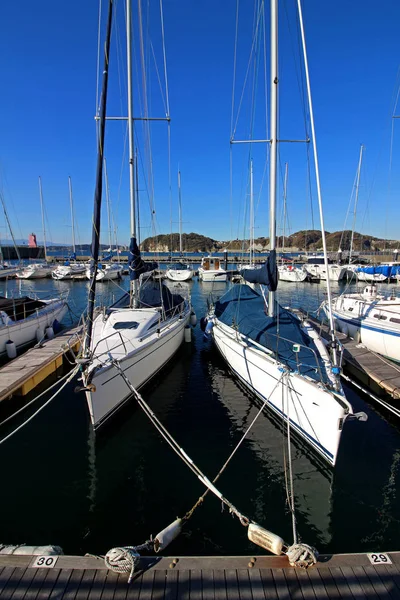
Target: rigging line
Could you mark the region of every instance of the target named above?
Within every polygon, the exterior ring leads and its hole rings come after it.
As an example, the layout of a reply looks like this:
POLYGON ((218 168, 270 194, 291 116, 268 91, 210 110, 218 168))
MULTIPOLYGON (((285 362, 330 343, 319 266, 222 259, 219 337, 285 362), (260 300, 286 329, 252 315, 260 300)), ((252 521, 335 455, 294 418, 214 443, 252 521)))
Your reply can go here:
MULTIPOLYGON (((215 484, 224 471, 239 448, 245 439, 260 415, 264 410, 267 403, 274 393, 283 378, 284 372, 277 381, 269 397, 262 401, 262 405, 258 412, 248 427, 231 453, 228 457, 223 465, 217 474, 212 481, 213 484, 215 484)), ((187 520, 192 516, 193 512, 203 501, 206 496, 210 490, 208 488, 199 498, 195 504, 192 508, 182 519, 187 520)))
POLYGON ((239 5, 240 0, 236 0, 236 17, 235 38, 234 53, 233 76, 232 92, 231 109, 231 114, 230 135, 232 139, 233 133, 234 109, 235 90, 236 82, 236 70, 237 52, 238 30, 239 5))
POLYGON ((316 181, 320 218, 322 239, 324 254, 324 260, 326 272, 326 285, 328 300, 330 319, 330 329, 332 333, 332 352, 333 366, 336 367, 337 363, 336 343, 334 333, 334 329, 333 316, 331 308, 332 304, 331 302, 332 298, 328 265, 326 237, 325 233, 324 218, 322 204, 322 198, 319 167, 316 138, 311 91, 305 38, 302 14, 301 0, 297 0, 302 42, 305 72, 307 87, 308 100, 310 116, 311 131, 313 144, 314 162, 316 181))
POLYGON ((164 106, 165 113, 167 118, 169 117, 167 110, 166 100, 165 99, 162 87, 161 80, 158 68, 156 61, 156 58, 152 41, 150 39, 150 46, 154 63, 156 73, 158 82, 159 84, 161 96, 164 106))
POLYGON ((52 385, 19 409, 1 422, 0 427, 1 427, 11 420, 16 416, 27 409, 30 405, 37 401, 69 376, 70 371, 63 376, 55 382, 52 385))
MULTIPOLYGON (((99 0, 98 26, 98 35, 97 54, 96 77, 96 102, 95 113, 97 117, 99 113, 99 80, 100 58, 100 50, 101 44, 100 40, 101 36, 101 22, 102 4, 102 0, 99 0)), ((96 134, 97 142, 98 144, 99 128, 99 123, 96 119, 96 134)))
POLYGON ((160 15, 161 21, 162 43, 163 50, 164 68, 165 88, 166 98, 166 102, 167 116, 170 117, 169 95, 168 82, 167 70, 167 66, 165 46, 164 23, 163 7, 162 0, 160 0, 160 15))
POLYGON ((287 439, 288 453, 289 475, 289 479, 290 489, 289 494, 290 498, 290 502, 289 506, 291 511, 292 517, 293 544, 297 544, 298 540, 295 511, 294 495, 293 472, 292 464, 291 445, 291 427, 289 413, 289 391, 290 393, 290 399, 294 405, 292 397, 292 390, 290 386, 290 380, 287 374, 287 383, 285 387, 286 394, 287 412, 287 439))
POLYGON ((53 400, 57 397, 57 396, 75 376, 78 372, 81 367, 77 366, 59 389, 34 413, 25 421, 9 434, 5 437, 0 440, 0 445, 1 445, 24 427, 31 421, 53 400))
POLYGON ((154 413, 131 383, 123 371, 118 361, 112 359, 112 362, 133 394, 139 405, 150 420, 165 440, 175 452, 206 487, 211 491, 224 503, 229 507, 232 513, 239 517, 242 523, 248 525, 250 520, 240 513, 232 503, 223 496, 221 492, 217 489, 200 469, 193 461, 158 419, 154 413))
POLYGON ((259 23, 261 15, 261 8, 264 4, 264 0, 262 2, 258 13, 257 22, 249 55, 249 59, 248 63, 245 77, 243 85, 242 92, 238 108, 237 116, 234 129, 232 135, 231 139, 233 139, 236 132, 238 121, 243 100, 250 69, 254 47, 258 30, 259 23))

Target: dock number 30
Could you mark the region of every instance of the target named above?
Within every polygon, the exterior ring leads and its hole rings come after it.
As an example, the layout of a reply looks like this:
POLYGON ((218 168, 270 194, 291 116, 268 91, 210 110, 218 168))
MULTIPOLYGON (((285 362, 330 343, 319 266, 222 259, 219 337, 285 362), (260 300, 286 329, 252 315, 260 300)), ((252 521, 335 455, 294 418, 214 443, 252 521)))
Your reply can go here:
POLYGON ((31 566, 34 568, 53 568, 57 562, 58 556, 37 556, 33 562, 31 566))
POLYGON ((388 554, 384 553, 368 553, 367 555, 370 561, 373 565, 378 564, 392 564, 392 562, 389 557, 388 554))

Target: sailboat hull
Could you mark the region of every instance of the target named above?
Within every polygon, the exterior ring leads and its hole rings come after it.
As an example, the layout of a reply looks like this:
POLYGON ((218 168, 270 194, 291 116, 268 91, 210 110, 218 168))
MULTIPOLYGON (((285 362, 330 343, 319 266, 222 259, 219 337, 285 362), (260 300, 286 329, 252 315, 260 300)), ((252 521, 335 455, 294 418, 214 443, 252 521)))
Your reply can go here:
MULTIPOLYGON (((160 329, 160 333, 155 332, 151 336, 141 340, 139 346, 129 354, 118 360, 120 367, 123 371, 135 389, 139 389, 145 384, 164 367, 180 347, 184 339, 184 331, 189 322, 190 316, 189 307, 180 318, 175 319, 160 329)), ((131 398, 132 394, 117 368, 113 364, 95 371, 89 378, 90 383, 95 386, 95 391, 87 391, 86 395, 92 423, 95 429, 99 428, 131 398)))
POLYGON ((37 332, 40 331, 42 335, 47 327, 52 326, 55 320, 61 321, 66 314, 68 309, 67 303, 61 300, 49 300, 44 307, 38 310, 27 318, 16 321, 5 318, 4 314, 1 314, 0 319, 1 323, 0 328, 0 355, 6 355, 6 343, 10 340, 14 342, 17 348, 19 348, 37 339, 37 332))
POLYGON ((194 271, 190 269, 167 269, 166 274, 166 276, 169 280, 181 282, 182 281, 188 281, 192 279, 194 275, 194 271))
POLYGON ((249 390, 265 403, 266 408, 271 410, 286 421, 289 417, 292 429, 332 466, 335 464, 344 420, 348 412, 346 404, 333 392, 327 390, 310 379, 291 372, 282 378, 282 365, 277 361, 263 348, 251 340, 215 319, 212 334, 215 344, 233 372, 249 390))

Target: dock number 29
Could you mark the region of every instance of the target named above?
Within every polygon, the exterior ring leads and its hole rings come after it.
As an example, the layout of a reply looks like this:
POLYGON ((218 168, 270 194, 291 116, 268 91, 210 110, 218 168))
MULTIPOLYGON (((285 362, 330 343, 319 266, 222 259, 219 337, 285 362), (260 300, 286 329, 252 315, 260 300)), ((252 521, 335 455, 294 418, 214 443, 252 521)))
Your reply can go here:
POLYGON ((378 564, 392 564, 392 562, 389 557, 388 554, 384 553, 368 553, 367 555, 370 561, 373 565, 378 564))
POLYGON ((58 556, 37 556, 31 566, 34 568, 53 568, 57 562, 58 556))

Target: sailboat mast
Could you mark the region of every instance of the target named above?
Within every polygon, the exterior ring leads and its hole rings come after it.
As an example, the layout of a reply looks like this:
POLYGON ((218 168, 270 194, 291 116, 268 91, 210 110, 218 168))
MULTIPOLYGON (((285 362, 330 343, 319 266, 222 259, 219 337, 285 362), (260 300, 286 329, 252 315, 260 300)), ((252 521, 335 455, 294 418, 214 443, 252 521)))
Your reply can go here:
POLYGON ((284 189, 283 200, 284 204, 283 209, 283 230, 282 251, 282 258, 283 258, 285 242, 285 238, 286 218, 286 214, 287 206, 286 208, 287 196, 287 192, 288 170, 288 163, 285 163, 284 189))
POLYGON ((76 252, 75 239, 74 218, 73 202, 72 185, 71 178, 70 176, 68 177, 69 187, 70 209, 71 213, 72 239, 73 254, 75 257, 76 252))
POLYGON ((183 253, 182 240, 182 212, 181 191, 181 174, 179 170, 178 172, 178 187, 179 209, 179 243, 180 255, 181 257, 183 253))
MULTIPOLYGON (((270 221, 269 225, 270 251, 276 250, 276 208, 277 186, 277 113, 278 91, 278 7, 277 0, 271 0, 270 15, 271 40, 270 49, 271 82, 270 97, 270 163, 269 182, 270 204, 270 221)), ((275 315, 275 291, 269 291, 268 298, 268 315, 272 317, 275 315)))
POLYGON ((252 266, 254 261, 254 204, 253 181, 253 162, 251 159, 250 164, 250 216, 249 247, 250 245, 249 252, 249 265, 252 266))
POLYGON ((99 117, 99 126, 97 140, 98 144, 96 174, 96 183, 94 199, 93 225, 92 228, 92 246, 91 248, 92 260, 90 286, 88 300, 86 335, 84 342, 84 355, 88 355, 90 349, 92 336, 94 307, 95 301, 96 279, 98 264, 100 237, 101 213, 101 207, 103 176, 104 142, 105 134, 108 79, 109 55, 110 47, 112 16, 113 0, 109 0, 106 39, 104 49, 104 60, 102 90, 101 95, 99 117))
MULTIPOLYGON (((127 56, 127 90, 128 112, 128 129, 129 151, 129 171, 130 193, 131 223, 130 221, 131 231, 131 238, 136 238, 136 208, 135 204, 134 157, 133 113, 132 75, 132 49, 131 22, 132 18, 131 13, 131 0, 127 0, 126 7, 126 30, 127 44, 126 48, 127 56)), ((134 307, 137 307, 137 302, 138 280, 131 280, 131 293, 134 307)))
POLYGON ((353 246, 355 226, 356 220, 356 213, 358 201, 360 179, 362 160, 364 146, 362 144, 360 150, 359 162, 358 167, 356 183, 355 199, 354 208, 354 212, 352 230, 350 246, 348 263, 350 264, 351 260, 353 246))
POLYGON ((112 252, 112 244, 111 223, 110 205, 109 188, 107 171, 106 160, 104 157, 104 173, 105 177, 106 195, 107 212, 108 224, 109 244, 110 252, 112 252))
POLYGON ((40 198, 41 210, 42 222, 43 234, 44 252, 45 260, 47 261, 46 237, 45 228, 44 208, 43 205, 43 198, 42 189, 41 178, 39 175, 39 190, 40 198))

